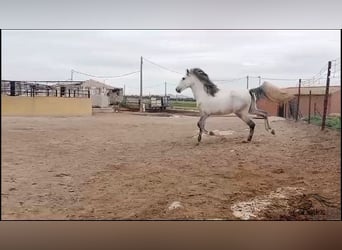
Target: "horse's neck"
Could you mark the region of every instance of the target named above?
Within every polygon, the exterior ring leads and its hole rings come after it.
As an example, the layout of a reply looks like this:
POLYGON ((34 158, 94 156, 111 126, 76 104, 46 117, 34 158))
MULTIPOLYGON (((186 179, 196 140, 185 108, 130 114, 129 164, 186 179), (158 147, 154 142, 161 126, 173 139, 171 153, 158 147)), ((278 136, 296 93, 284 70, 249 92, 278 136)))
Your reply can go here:
POLYGON ((203 84, 200 82, 194 82, 196 83, 192 85, 191 88, 194 96, 197 101, 201 100, 207 96, 207 94, 204 89, 203 84))

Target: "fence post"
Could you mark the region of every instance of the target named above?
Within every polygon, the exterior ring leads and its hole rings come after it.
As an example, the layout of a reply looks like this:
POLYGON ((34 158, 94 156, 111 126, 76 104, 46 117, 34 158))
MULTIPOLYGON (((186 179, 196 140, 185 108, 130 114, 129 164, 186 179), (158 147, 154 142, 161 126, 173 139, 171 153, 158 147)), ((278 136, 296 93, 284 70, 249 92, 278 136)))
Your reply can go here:
POLYGON ((143 58, 141 55, 140 66, 140 89, 139 104, 139 108, 140 112, 143 112, 143 108, 142 104, 143 104, 143 77, 143 58))
POLYGON ((70 93, 71 93, 70 89, 68 89, 68 94, 70 99, 70 93))
POLYGON ((90 90, 88 88, 88 98, 90 98, 90 90))
POLYGON ((76 90, 73 91, 74 97, 75 99, 76 94, 76 90))
POLYGON ((58 92, 57 89, 55 90, 56 98, 58 96, 58 92))
POLYGON ((311 120, 310 122, 311 116, 311 89, 309 92, 309 103, 308 118, 308 122, 310 125, 311 120))
POLYGON ((298 121, 299 115, 299 109, 300 99, 301 83, 301 79, 299 79, 298 93, 297 104, 296 117, 296 121, 298 121))
POLYGON ((47 96, 49 96, 49 89, 47 89, 47 96))
POLYGON ((10 96, 15 96, 15 91, 16 93, 15 87, 15 83, 16 82, 12 81, 10 83, 10 96))
POLYGON ((326 85, 326 89, 324 101, 323 114, 322 121, 322 125, 321 130, 323 130, 325 129, 326 119, 327 112, 327 108, 329 93, 330 76, 331 70, 331 61, 329 61, 328 64, 327 80, 326 85))

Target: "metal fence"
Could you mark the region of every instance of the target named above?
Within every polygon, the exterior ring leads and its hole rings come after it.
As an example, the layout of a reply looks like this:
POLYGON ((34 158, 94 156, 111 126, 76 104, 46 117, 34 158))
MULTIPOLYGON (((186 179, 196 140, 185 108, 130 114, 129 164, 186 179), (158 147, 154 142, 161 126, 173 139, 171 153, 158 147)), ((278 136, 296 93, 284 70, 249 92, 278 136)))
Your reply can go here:
POLYGON ((26 82, 2 81, 1 84, 1 94, 11 96, 28 96, 32 97, 39 96, 64 97, 71 98, 90 98, 90 89, 83 89, 75 87, 61 86, 51 86, 43 84, 38 84, 26 82))
MULTIPOLYGON (((149 97, 145 97, 141 100, 145 108, 145 110, 155 111, 160 110, 160 111, 165 110, 171 105, 170 98, 169 96, 153 96, 149 97)), ((121 103, 122 106, 131 109, 139 109, 140 107, 140 101, 139 96, 126 96, 122 98, 124 99, 121 103)))

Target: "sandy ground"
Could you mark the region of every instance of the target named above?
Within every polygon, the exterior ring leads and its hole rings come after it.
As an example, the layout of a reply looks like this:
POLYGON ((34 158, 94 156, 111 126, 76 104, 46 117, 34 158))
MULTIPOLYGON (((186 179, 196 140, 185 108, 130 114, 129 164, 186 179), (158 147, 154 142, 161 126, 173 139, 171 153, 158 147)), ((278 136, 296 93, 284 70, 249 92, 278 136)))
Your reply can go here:
POLYGON ((242 143, 248 137, 248 127, 236 117, 210 117, 207 122, 207 129, 216 131, 216 136, 204 136, 200 145, 196 145, 197 124, 198 117, 175 115, 171 116, 141 115, 130 113, 101 113, 88 117, 57 118, 49 117, 2 117, 2 219, 167 219, 282 220, 332 220, 341 218, 340 205, 340 131, 327 130, 322 132, 317 126, 271 118, 271 126, 277 131, 274 136, 264 130, 263 120, 255 119, 257 125, 252 143, 242 143))

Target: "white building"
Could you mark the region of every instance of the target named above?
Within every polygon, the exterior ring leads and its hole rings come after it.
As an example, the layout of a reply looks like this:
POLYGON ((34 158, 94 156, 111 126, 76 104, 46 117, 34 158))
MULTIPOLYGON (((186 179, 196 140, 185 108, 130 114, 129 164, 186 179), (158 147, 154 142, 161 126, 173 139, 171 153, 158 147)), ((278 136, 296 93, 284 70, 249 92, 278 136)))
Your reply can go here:
POLYGON ((116 104, 122 101, 123 97, 123 89, 114 87, 98 81, 91 79, 73 83, 64 84, 66 83, 60 83, 55 85, 56 88, 59 89, 60 96, 66 95, 67 97, 70 93, 71 97, 75 93, 80 93, 80 92, 84 95, 90 95, 92 102, 92 107, 108 107, 109 105, 116 104))

